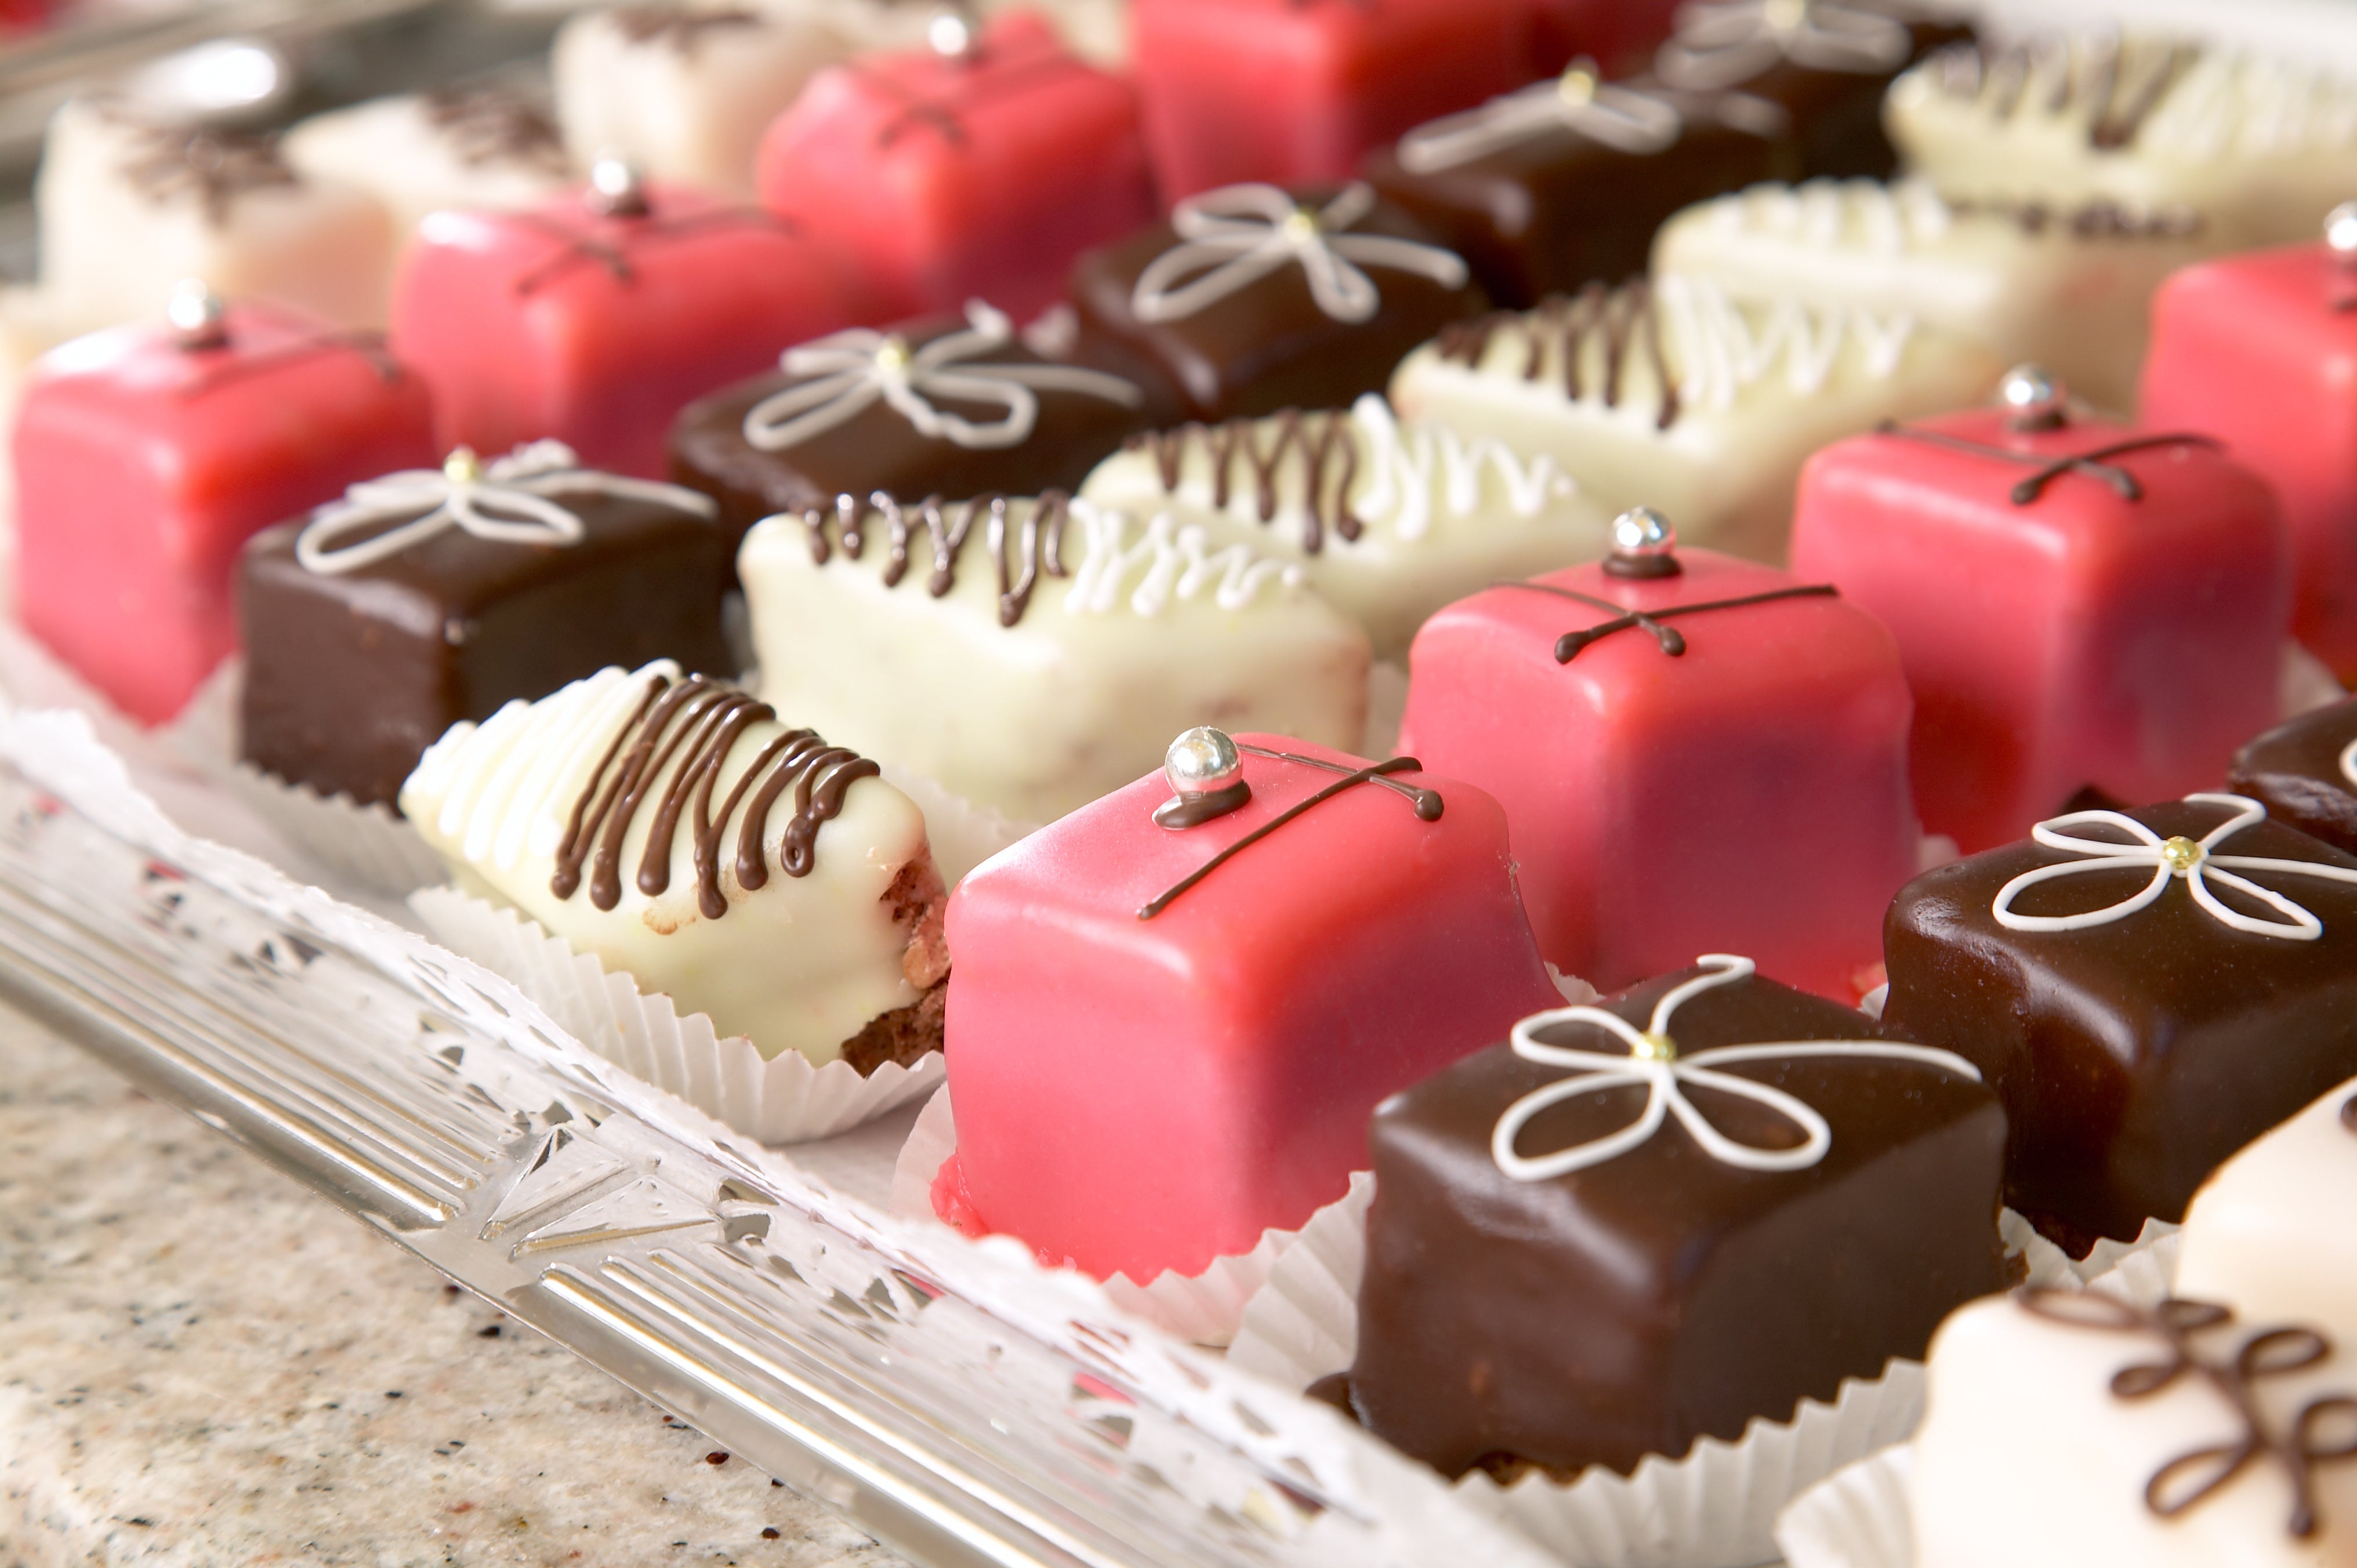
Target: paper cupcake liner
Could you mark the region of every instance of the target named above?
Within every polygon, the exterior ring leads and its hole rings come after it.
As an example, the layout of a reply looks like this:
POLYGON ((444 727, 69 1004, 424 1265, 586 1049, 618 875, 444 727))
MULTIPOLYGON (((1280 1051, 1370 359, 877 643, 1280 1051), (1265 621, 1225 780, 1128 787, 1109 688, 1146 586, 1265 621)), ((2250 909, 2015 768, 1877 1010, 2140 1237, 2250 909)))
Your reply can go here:
POLYGON ((323 796, 307 785, 289 783, 241 761, 217 775, 226 789, 323 871, 374 892, 397 897, 447 882, 450 874, 444 862, 406 821, 383 805, 360 803, 348 795, 323 796))
POLYGON ((1778 1520, 1773 1536, 1790 1568, 1914 1568, 1910 1490, 1913 1457, 1912 1444, 1899 1444, 1845 1467, 1795 1499, 1778 1520))
POLYGON ((929 1091, 942 1080, 941 1053, 929 1054, 911 1068, 888 1062, 867 1077, 840 1059, 819 1067, 792 1050, 765 1061, 748 1039, 741 1036, 720 1038, 707 1015, 680 1016, 668 995, 642 993, 628 973, 608 972, 595 955, 582 953, 524 916, 450 887, 431 887, 411 894, 408 906, 436 942, 504 977, 598 1056, 765 1145, 808 1142, 848 1131, 929 1091))
MULTIPOLYGON (((1212 1348, 1229 1345, 1248 1303, 1262 1294, 1271 1274, 1296 1248, 1308 1231, 1270 1230, 1248 1253, 1216 1258, 1200 1274, 1186 1275, 1168 1270, 1143 1285, 1118 1273, 1102 1283, 1106 1295, 1123 1309, 1180 1338, 1212 1348)), ((942 1086, 920 1113, 896 1163, 888 1197, 893 1212, 910 1218, 938 1220, 931 1197, 934 1178, 957 1144, 948 1086, 942 1086)), ((1372 1187, 1371 1174, 1354 1173, 1349 1195, 1329 1209, 1358 1200, 1361 1213, 1372 1187)))

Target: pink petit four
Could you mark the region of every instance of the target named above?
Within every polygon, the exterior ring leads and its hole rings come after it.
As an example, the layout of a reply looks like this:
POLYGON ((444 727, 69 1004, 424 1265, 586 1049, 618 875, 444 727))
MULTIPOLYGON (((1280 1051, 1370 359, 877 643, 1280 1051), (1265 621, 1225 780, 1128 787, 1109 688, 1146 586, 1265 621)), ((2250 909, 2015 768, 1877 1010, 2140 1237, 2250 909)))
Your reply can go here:
POLYGON ((1523 85, 1538 73, 1532 0, 1136 0, 1132 21, 1146 137, 1166 200, 1238 183, 1302 184, 1340 181, 1354 175, 1363 156, 1419 124, 1523 85))
POLYGON ((496 453, 544 437, 564 441, 587 467, 647 478, 666 472, 666 430, 678 410, 695 398, 770 367, 786 347, 847 326, 853 313, 829 258, 793 222, 761 210, 729 207, 683 188, 641 185, 624 166, 601 162, 589 189, 522 212, 447 210, 429 216, 403 258, 396 280, 390 336, 393 354, 431 386, 441 443, 496 453))
POLYGON ((2142 419, 2155 427, 2194 429, 2220 437, 2235 456, 2265 475, 2281 500, 2298 569, 2293 633, 2347 683, 2357 680, 2357 207, 2336 209, 2326 242, 2233 256, 2179 271, 2160 290, 2152 311, 2153 337, 2142 383, 2142 419))
POLYGON ((885 317, 954 311, 970 297, 986 297, 1023 320, 1057 300, 1071 261, 1081 252, 1153 221, 1157 209, 1134 91, 1126 81, 1071 57, 1039 16, 1015 11, 976 32, 952 13, 934 17, 929 49, 878 55, 822 72, 763 137, 755 177, 764 203, 797 218, 857 265, 885 317))
POLYGON ((1967 412, 1838 443, 1813 457, 1800 484, 1792 552, 1795 572, 1831 583, 1894 631, 1917 702, 1912 771, 1924 825, 1974 853, 2019 838, 2086 789, 2129 802, 2177 798, 2221 780, 2238 744, 2276 718, 2278 669, 2291 609, 2292 571, 2287 534, 2267 485, 2202 435, 2117 422, 2072 409, 2050 377, 2026 366, 2006 378, 2003 407, 1967 412))
POLYGON ((249 536, 342 494, 347 486, 390 470, 433 466, 436 457, 425 385, 386 358, 372 337, 342 333, 278 307, 223 305, 198 285, 173 296, 171 326, 124 327, 65 344, 37 365, 15 429, 20 614, 26 627, 130 716, 149 724, 169 719, 238 642, 231 573, 249 536))
POLYGON ((1287 737, 1192 730, 1171 747, 1169 765, 1043 830, 975 870, 952 895, 947 937, 957 956, 948 1003, 948 1064, 960 1148, 934 1186, 935 1210, 971 1228, 1017 1235, 1048 1260, 1146 1283, 1166 1270, 1198 1273, 1217 1257, 1248 1251, 1269 1228, 1297 1228, 1367 1164, 1366 1124, 1379 1101, 1503 1036, 1518 1016, 1561 1002, 1534 949, 1514 886, 1504 815, 1491 796, 1398 757, 1382 765, 1287 737))
POLYGON ((1702 549, 1677 551, 1664 520, 1642 508, 1615 522, 1615 550, 1605 561, 1495 587, 1438 612, 1415 639, 1402 744, 1439 769, 1486 789, 1509 812, 1522 888, 1543 955, 1560 970, 1612 991, 1714 950, 1752 953, 1763 974, 1845 1001, 1856 1000, 1861 974, 1878 961, 1881 914, 1918 865, 1918 831, 1907 784, 1910 697, 1892 637, 1870 616, 1826 585, 1702 549))

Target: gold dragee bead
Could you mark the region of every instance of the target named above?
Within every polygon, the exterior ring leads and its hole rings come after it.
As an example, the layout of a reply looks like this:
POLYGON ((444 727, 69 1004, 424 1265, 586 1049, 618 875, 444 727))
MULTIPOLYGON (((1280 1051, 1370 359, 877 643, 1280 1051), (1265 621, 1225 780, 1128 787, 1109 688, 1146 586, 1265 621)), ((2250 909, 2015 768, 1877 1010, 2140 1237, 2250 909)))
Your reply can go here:
POLYGON ((875 354, 875 360, 879 368, 888 371, 901 371, 907 369, 912 359, 912 352, 906 339, 895 334, 887 337, 875 354))
POLYGON ((1303 244, 1316 239, 1321 231, 1318 214, 1308 206, 1297 206, 1283 221, 1282 231, 1287 240, 1297 244, 1303 244))
POLYGON ((468 484, 478 482, 483 478, 483 467, 478 455, 471 447, 461 446, 453 449, 446 458, 443 467, 446 477, 454 483, 468 484))
POLYGON ((2184 874, 2201 863, 2207 854, 2198 842, 2183 836, 2171 836, 2161 844, 2161 855, 2166 864, 2176 873, 2184 874))
POLYGON ((1639 1059, 1660 1062, 1674 1061, 1679 1053, 1674 1043, 1665 1033, 1647 1031, 1641 1034, 1632 1054, 1639 1059))
POLYGON ((1557 91, 1562 101, 1570 107, 1583 107, 1594 102, 1598 85, 1598 76, 1593 70, 1583 64, 1575 66, 1566 71, 1560 80, 1557 91))
POLYGON ((1807 22, 1809 6, 1808 0, 1766 0, 1762 14, 1766 26, 1774 32, 1790 32, 1797 30, 1807 22))

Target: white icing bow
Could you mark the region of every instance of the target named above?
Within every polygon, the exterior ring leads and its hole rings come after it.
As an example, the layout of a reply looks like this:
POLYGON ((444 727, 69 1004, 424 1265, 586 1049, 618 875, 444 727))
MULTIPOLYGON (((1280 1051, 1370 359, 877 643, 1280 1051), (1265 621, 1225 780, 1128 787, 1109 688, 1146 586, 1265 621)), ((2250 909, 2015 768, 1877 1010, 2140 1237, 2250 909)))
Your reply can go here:
POLYGON ((440 469, 405 470, 352 485, 341 500, 320 507, 296 541, 296 560, 307 571, 325 575, 345 575, 397 555, 454 527, 489 542, 561 546, 580 542, 586 530, 578 515, 550 498, 565 491, 634 499, 707 517, 717 515, 713 500, 691 489, 583 468, 571 447, 553 439, 522 446, 485 467, 468 447, 457 448, 440 469), (391 522, 400 524, 339 549, 337 540, 391 522))
POLYGON ((2178 836, 2165 840, 2144 824, 2122 813, 2100 810, 2073 812, 2036 825, 2031 837, 2041 845, 2093 857, 2035 868, 2008 881, 1996 897, 1991 912, 1999 925, 2022 932, 2057 932, 2084 929, 2115 923, 2156 903, 2174 879, 2183 878, 2195 903, 2220 923, 2244 932, 2296 940, 2315 940, 2323 935, 2321 920, 2289 897, 2234 874, 2236 870, 2274 872, 2357 884, 2357 870, 2304 861, 2213 854, 2219 843, 2267 818, 2264 804, 2245 797, 2219 792, 2186 796, 2187 802, 2227 807, 2234 815, 2198 841, 2178 836), (2086 873, 2148 868, 2153 872, 2146 886, 2126 898, 2099 909, 2069 916, 2041 917, 2016 914, 2011 906, 2030 886, 2086 873), (2214 880, 2274 909, 2283 919, 2259 918, 2236 911, 2220 900, 2209 885, 2214 880), (2133 842, 2072 836, 2065 828, 2103 824, 2130 834, 2133 842))
POLYGON ((1574 1069, 1576 1074, 1532 1091, 1510 1106, 1494 1129, 1491 1153, 1500 1170, 1511 1179, 1531 1182, 1548 1180, 1615 1159, 1650 1141, 1672 1114, 1711 1157, 1737 1168, 1770 1173, 1801 1170, 1819 1163, 1831 1147, 1831 1127, 1815 1109, 1780 1089, 1714 1069, 1744 1061, 1806 1058, 1893 1059, 1927 1065, 1979 1081, 1980 1071, 1964 1058, 1935 1048, 1878 1041, 1797 1041, 1738 1045, 1680 1055, 1667 1030, 1677 1007, 1699 993, 1749 979, 1757 968, 1749 958, 1708 953, 1696 961, 1708 972, 1681 983, 1659 999, 1644 1032, 1604 1008, 1587 1004, 1541 1013, 1514 1026, 1512 1049, 1527 1060, 1574 1069), (1523 1156, 1514 1148, 1521 1132, 1536 1115, 1558 1103, 1592 1093, 1641 1085, 1649 1090, 1644 1111, 1620 1132, 1537 1158, 1523 1156), (1752 1101, 1782 1116, 1803 1133, 1803 1142, 1790 1148, 1768 1149, 1736 1142, 1718 1131, 1683 1091, 1688 1083, 1752 1101), (1628 1044, 1627 1057, 1554 1046, 1535 1038, 1537 1029, 1576 1021, 1603 1028, 1628 1044))
POLYGON ((1786 60, 1809 69, 1869 74, 1899 70, 1913 52, 1913 38, 1907 26, 1889 16, 1826 0, 1698 0, 1682 10, 1679 32, 1656 54, 1656 71, 1671 86, 1695 91, 1719 91, 1753 79, 1786 60))
POLYGON ((1038 424, 1038 389, 1068 392, 1136 407, 1144 402, 1140 389, 1115 375, 1070 366, 974 362, 1013 342, 1015 332, 1006 315, 978 300, 966 305, 968 327, 913 348, 899 336, 865 328, 842 331, 788 350, 780 361, 788 375, 808 378, 761 401, 746 414, 742 429, 747 443, 762 451, 786 450, 845 424, 879 401, 886 403, 923 435, 970 449, 1006 448, 1027 441, 1038 424), (934 398, 1002 408, 1003 416, 980 424, 939 408, 934 398))
POLYGON ((1317 307, 1334 320, 1358 324, 1373 318, 1381 305, 1380 291, 1358 263, 1415 273, 1451 289, 1464 285, 1469 274, 1464 261, 1447 249, 1398 238, 1347 231, 1373 210, 1377 198, 1370 185, 1353 182, 1321 209, 1303 205, 1275 185, 1245 184, 1212 190, 1179 202, 1171 223, 1183 242, 1148 263, 1136 281, 1131 299, 1134 315, 1149 325, 1187 318, 1289 265, 1301 266, 1317 307))
POLYGON ((1657 96, 1599 81, 1593 60, 1581 59, 1558 78, 1495 98, 1478 108, 1439 118, 1408 132, 1398 143, 1396 155, 1402 166, 1412 173, 1430 173, 1456 167, 1555 130, 1566 130, 1622 153, 1643 156, 1662 153, 1677 141, 1683 128, 1677 110, 1657 96))

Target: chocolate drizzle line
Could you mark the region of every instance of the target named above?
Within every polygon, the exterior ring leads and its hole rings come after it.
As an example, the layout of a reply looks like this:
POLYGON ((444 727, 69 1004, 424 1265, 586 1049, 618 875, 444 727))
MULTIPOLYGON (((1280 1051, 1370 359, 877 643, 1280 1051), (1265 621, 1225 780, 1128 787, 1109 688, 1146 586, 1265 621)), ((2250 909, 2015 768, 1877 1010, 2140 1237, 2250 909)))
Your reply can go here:
POLYGON ((681 4, 647 3, 621 5, 613 12, 614 23, 629 42, 643 44, 659 40, 682 52, 692 52, 708 32, 760 25, 759 13, 745 8, 703 9, 681 4))
POLYGON ((120 170, 137 193, 159 205, 185 196, 198 200, 212 226, 223 223, 239 197, 265 188, 299 188, 303 182, 298 173, 285 161, 274 138, 190 126, 159 126, 109 115, 135 134, 140 146, 120 170))
POLYGON ((2112 1378, 2111 1391, 2120 1401, 2136 1401, 2158 1393, 2189 1373, 2208 1382, 2241 1420, 2242 1434, 2232 1441, 2191 1451, 2167 1461, 2149 1479, 2144 1495, 2147 1506, 2158 1517, 2173 1520, 2230 1484, 2254 1462, 2266 1461, 2282 1471, 2294 1495, 2287 1533, 2305 1541, 2319 1530, 2311 1473, 2319 1463, 2357 1457, 2357 1399, 2336 1393, 2306 1403, 2281 1434, 2271 1430, 2253 1391, 2255 1383, 2317 1366, 2332 1355, 2331 1340, 2311 1328, 2286 1326, 2258 1331, 2244 1339, 2228 1361, 2202 1357, 2193 1344, 2194 1336, 2233 1322, 2232 1310, 2215 1304, 2170 1298, 2149 1311, 2098 1291, 2063 1291, 2034 1286, 2015 1294, 2022 1309, 2050 1322, 2102 1331, 2153 1334, 2169 1346, 2167 1360, 2129 1364, 2112 1378), (2322 1428, 2337 1418, 2347 1435, 2327 1442, 2322 1428))
POLYGON ((2025 234, 2035 237, 2054 229, 2083 239, 2176 240, 2198 237, 2206 226, 2201 215, 2188 209, 2171 206, 2143 212, 2109 199, 2099 199, 2073 207, 2055 207, 2040 201, 1965 199, 1949 202, 1950 211, 1959 216, 1985 215, 2011 220, 2025 234))
POLYGON ((1519 337, 1525 349, 1522 379, 1534 384, 1542 380, 1551 345, 1560 353, 1565 394, 1576 403, 1587 395, 1581 363, 1591 340, 1600 341, 1603 365, 1597 388, 1606 408, 1620 406, 1632 348, 1641 350, 1661 391, 1655 428, 1670 430, 1681 413, 1678 390, 1668 368, 1655 302, 1648 284, 1640 277, 1612 290, 1600 284, 1588 284, 1575 298, 1551 295, 1531 312, 1500 312, 1442 328, 1437 346, 1441 358, 1478 369, 1494 338, 1502 333, 1519 337))
MULTIPOLYGON (((2124 82, 2121 48, 2115 41, 2104 48, 2102 60, 2084 80, 2075 63, 2066 59, 2043 109, 2057 116, 2079 106, 2090 106, 2089 143, 2098 150, 2117 150, 2131 145, 2169 92, 2201 57, 2198 48, 2175 44, 2131 86, 2124 82)), ((1951 96, 1979 102, 1996 119, 2010 119, 2023 107, 2041 49, 2015 45, 1991 52, 1976 44, 1958 44, 1932 57, 1942 87, 1951 96)))
POLYGON ((632 244, 682 239, 715 230, 737 227, 766 229, 788 237, 799 235, 799 227, 791 219, 753 208, 722 208, 674 217, 618 213, 608 216, 617 228, 612 239, 590 231, 572 228, 542 213, 510 213, 509 219, 559 243, 565 248, 522 274, 511 286, 518 297, 529 296, 574 269, 590 263, 604 267, 618 284, 630 285, 637 276, 628 251, 632 244))
POLYGON ((1353 770, 1330 761, 1238 743, 1241 753, 1344 775, 1224 847, 1194 871, 1137 910, 1138 920, 1151 920, 1176 900, 1236 855, 1321 804, 1363 784, 1375 783, 1409 800, 1418 819, 1428 823, 1442 820, 1446 802, 1437 790, 1405 785, 1387 777, 1394 773, 1422 770, 1417 758, 1404 756, 1353 770))
POLYGON ((986 39, 976 53, 952 64, 952 91, 936 91, 915 86, 888 72, 853 65, 851 69, 881 94, 898 102, 900 111, 882 125, 875 137, 877 146, 888 148, 919 127, 931 128, 952 145, 964 145, 968 134, 958 113, 1089 68, 1051 44, 1025 60, 992 60, 986 39))
POLYGON ((2344 1101, 2341 1109, 2341 1120, 2344 1128, 2353 1133, 2357 1133, 2357 1095, 2352 1095, 2350 1099, 2344 1101))
POLYGON ((1299 447, 1305 467, 1303 550, 1309 554, 1320 553, 1328 528, 1348 542, 1361 538, 1364 524, 1350 509, 1350 493, 1357 476, 1359 459, 1347 411, 1311 415, 1290 408, 1271 417, 1276 428, 1275 441, 1264 451, 1256 435, 1259 420, 1240 419, 1211 425, 1190 424, 1173 430, 1137 434, 1125 440, 1125 449, 1150 453, 1165 493, 1176 493, 1181 483, 1184 461, 1190 445, 1200 444, 1211 469, 1213 508, 1226 510, 1233 490, 1237 460, 1241 457, 1254 485, 1257 513, 1263 524, 1273 521, 1279 504, 1278 475, 1288 451, 1299 447), (1331 504, 1327 504, 1331 478, 1331 504))
POLYGON ((1556 661, 1566 664, 1588 646, 1626 629, 1642 629, 1651 635, 1667 657, 1682 657, 1687 650, 1687 643, 1681 631, 1662 623, 1670 618, 1699 613, 1748 607, 1794 598, 1838 596, 1838 588, 1831 584, 1799 585, 1740 597, 1676 606, 1652 611, 1640 611, 1571 589, 1536 582, 1508 580, 1491 585, 1550 594, 1611 614, 1617 618, 1589 628, 1563 634, 1554 646, 1556 661))
POLYGON ((813 506, 801 512, 814 564, 825 565, 837 544, 848 559, 859 560, 866 547, 867 519, 881 516, 888 529, 888 556, 882 580, 887 588, 899 585, 910 565, 909 546, 920 524, 931 545, 932 564, 926 587, 932 597, 945 597, 955 586, 957 564, 973 536, 976 517, 985 517, 985 540, 997 574, 1000 624, 1010 628, 1021 621, 1042 576, 1064 577, 1070 575, 1060 554, 1064 530, 1070 517, 1071 497, 1060 489, 1043 492, 1017 532, 1010 526, 1008 499, 994 494, 948 505, 937 495, 907 506, 879 489, 864 503, 850 494, 838 495, 833 510, 813 506), (827 531, 832 520, 840 538, 831 543, 827 531), (1009 558, 1009 542, 1014 543, 1020 562, 1009 558))
POLYGON ((2028 506, 2039 500, 2048 487, 2074 471, 2103 482, 2127 501, 2141 502, 2146 493, 2133 474, 2108 460, 2136 452, 2167 446, 2191 446, 2212 451, 2222 450, 2222 445, 2212 437, 2194 433, 2173 433, 2132 438, 2080 454, 2054 456, 1988 444, 1941 433, 1913 428, 1887 420, 1877 427, 1878 434, 1918 442, 1952 451, 2037 467, 2038 471, 2015 485, 2008 497, 2015 506, 2028 506))
POLYGON ((295 363, 330 353, 350 352, 364 359, 387 386, 400 382, 405 373, 388 350, 384 334, 370 329, 319 333, 261 353, 235 357, 231 342, 194 352, 225 356, 222 360, 174 389, 175 399, 188 401, 200 398, 224 386, 295 363))
POLYGON ((814 840, 821 826, 839 814, 851 783, 880 774, 876 762, 826 743, 810 729, 786 731, 766 744, 714 813, 711 796, 727 757, 748 727, 777 717, 770 706, 700 675, 675 683, 658 675, 601 758, 571 811, 550 886, 558 899, 570 899, 588 865, 591 904, 600 910, 613 910, 620 899, 619 867, 623 842, 640 808, 660 787, 654 817, 635 877, 638 889, 651 898, 666 891, 680 820, 691 806, 699 909, 706 918, 721 918, 729 909, 720 881, 719 856, 728 821, 749 793, 733 865, 739 885, 749 892, 766 886, 770 875, 762 843, 770 815, 788 789, 794 791, 793 813, 781 844, 780 864, 788 876, 805 876, 814 866, 814 840))
POLYGON ((554 120, 539 108, 511 92, 490 88, 457 88, 430 91, 420 102, 426 123, 442 134, 462 162, 471 167, 501 163, 520 164, 558 177, 571 170, 554 120))

